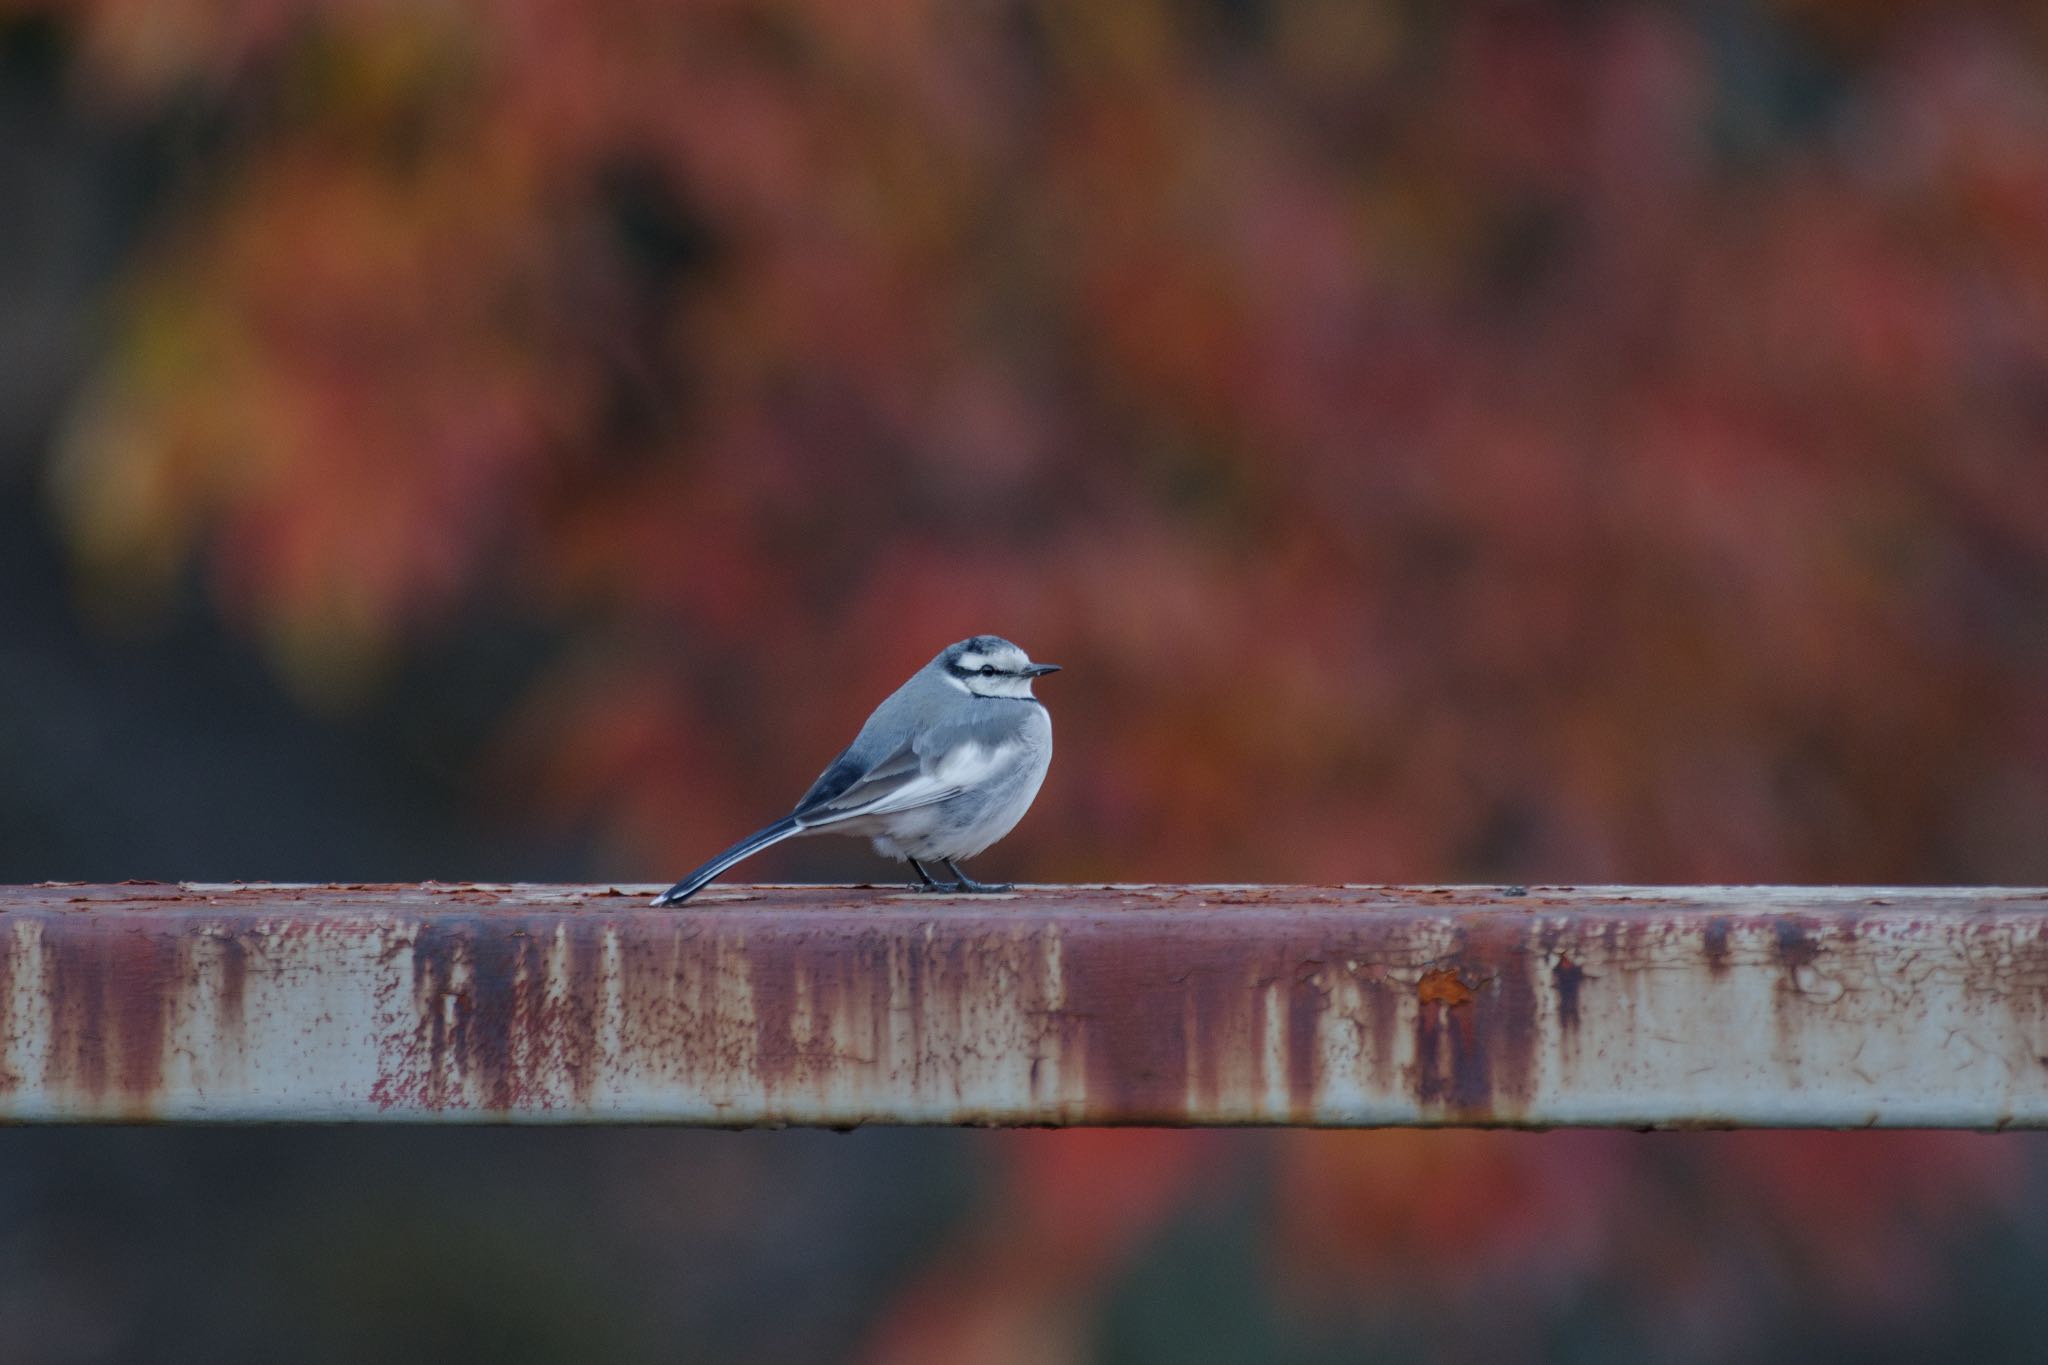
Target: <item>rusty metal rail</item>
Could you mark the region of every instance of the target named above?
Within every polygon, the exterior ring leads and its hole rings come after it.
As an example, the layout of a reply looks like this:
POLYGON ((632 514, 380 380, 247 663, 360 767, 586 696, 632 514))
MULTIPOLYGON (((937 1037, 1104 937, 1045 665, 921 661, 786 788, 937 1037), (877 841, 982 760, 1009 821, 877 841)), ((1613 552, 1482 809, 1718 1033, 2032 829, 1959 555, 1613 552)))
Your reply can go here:
POLYGON ((178 885, 0 887, 0 1121, 285 1120, 668 1122, 728 1125, 900 1123, 1047 1124, 2048 1126, 2048 891, 1836 888, 1037 887, 1000 899, 915 896, 873 888, 718 887, 682 908, 650 909, 651 887, 178 885))

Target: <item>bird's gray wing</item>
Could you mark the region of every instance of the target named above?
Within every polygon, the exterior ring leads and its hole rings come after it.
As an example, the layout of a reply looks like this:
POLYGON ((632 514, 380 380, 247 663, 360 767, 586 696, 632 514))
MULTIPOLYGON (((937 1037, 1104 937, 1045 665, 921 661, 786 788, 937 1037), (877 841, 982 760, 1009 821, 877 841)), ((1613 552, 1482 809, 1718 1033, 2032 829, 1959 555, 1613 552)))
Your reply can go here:
POLYGON ((869 775, 888 776, 890 765, 900 761, 906 738, 918 731, 920 716, 934 704, 934 695, 921 674, 914 676, 874 710, 850 745, 833 760, 798 802, 792 813, 799 817, 841 797, 869 775))
POLYGON ((1018 728, 1012 719, 971 714, 963 720, 919 730, 872 765, 863 764, 850 750, 826 770, 793 814, 806 828, 864 816, 897 813, 944 801, 980 783, 1013 760, 1018 728))
POLYGON ((838 755, 795 806, 793 813, 798 816, 840 796, 867 774, 871 766, 856 755, 853 746, 838 755))

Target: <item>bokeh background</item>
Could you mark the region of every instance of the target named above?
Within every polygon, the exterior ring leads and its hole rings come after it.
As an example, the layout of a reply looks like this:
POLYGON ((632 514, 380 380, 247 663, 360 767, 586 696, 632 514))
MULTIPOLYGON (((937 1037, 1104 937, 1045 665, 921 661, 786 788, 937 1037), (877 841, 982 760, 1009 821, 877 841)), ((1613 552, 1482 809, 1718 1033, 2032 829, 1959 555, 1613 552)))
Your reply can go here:
MULTIPOLYGON (((526 0, 0 0, 0 878, 667 879, 787 806, 883 693, 950 639, 991 629, 1069 668, 1046 685, 1061 749, 1037 809, 976 871, 1031 879, 2048 882, 2048 10, 2023 0, 1699 0, 1421 5, 1380 0, 526 0)), ((2048 1325, 2048 1149, 2028 1137, 1944 1134, 0 1131, 0 1357, 10 1361, 1330 1362, 1360 1360, 2034 1359, 2048 1325)), ((806 840, 758 860, 764 878, 883 875, 856 844, 806 840)))

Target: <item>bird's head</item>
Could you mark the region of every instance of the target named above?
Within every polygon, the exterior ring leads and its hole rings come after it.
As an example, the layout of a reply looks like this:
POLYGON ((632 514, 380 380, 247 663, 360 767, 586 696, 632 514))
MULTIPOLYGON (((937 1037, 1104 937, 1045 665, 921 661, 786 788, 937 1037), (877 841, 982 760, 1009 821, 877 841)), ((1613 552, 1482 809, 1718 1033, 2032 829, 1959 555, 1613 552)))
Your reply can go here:
POLYGON ((951 682, 975 696, 1021 699, 1030 699, 1032 679, 1058 670, 1060 665, 1032 662, 1022 649, 1007 640, 991 635, 981 635, 950 645, 933 663, 951 682))

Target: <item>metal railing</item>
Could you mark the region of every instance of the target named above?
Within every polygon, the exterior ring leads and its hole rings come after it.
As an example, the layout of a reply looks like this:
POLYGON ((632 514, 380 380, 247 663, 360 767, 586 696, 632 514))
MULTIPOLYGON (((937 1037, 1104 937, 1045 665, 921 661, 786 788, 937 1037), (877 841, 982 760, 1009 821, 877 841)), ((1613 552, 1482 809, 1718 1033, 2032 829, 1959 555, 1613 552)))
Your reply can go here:
POLYGON ((2048 1126, 2048 891, 2011 889, 1248 886, 1047 886, 998 897, 918 896, 887 888, 716 886, 682 908, 650 908, 651 887, 480 885, 319 886, 131 884, 0 887, 0 1121, 544 1121, 714 1124, 1035 1124, 2048 1126))

